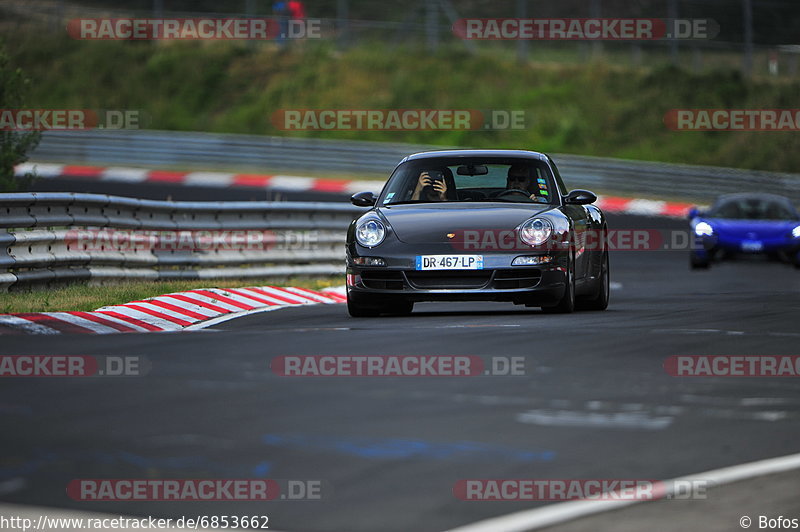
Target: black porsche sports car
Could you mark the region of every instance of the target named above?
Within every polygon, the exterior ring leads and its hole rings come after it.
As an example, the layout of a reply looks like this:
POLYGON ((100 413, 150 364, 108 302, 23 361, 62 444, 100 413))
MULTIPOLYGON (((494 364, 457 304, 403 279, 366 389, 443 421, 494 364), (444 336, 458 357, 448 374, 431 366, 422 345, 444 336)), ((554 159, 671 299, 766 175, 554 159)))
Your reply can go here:
POLYGON ((575 309, 605 310, 609 297, 609 261, 606 243, 607 224, 603 212, 592 203, 598 198, 588 190, 567 190, 552 159, 543 153, 518 150, 451 150, 417 153, 402 159, 377 197, 371 192, 356 193, 351 200, 357 206, 372 207, 350 225, 347 237, 347 294, 349 315, 356 317, 411 313, 415 301, 490 300, 541 307, 545 312, 571 312, 575 309))

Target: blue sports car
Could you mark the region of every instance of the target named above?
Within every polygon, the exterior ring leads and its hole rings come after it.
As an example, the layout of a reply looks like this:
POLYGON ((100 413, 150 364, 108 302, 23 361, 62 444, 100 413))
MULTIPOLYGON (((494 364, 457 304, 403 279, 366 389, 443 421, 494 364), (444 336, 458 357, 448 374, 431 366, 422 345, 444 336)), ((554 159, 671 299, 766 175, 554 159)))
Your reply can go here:
POLYGON ((734 257, 738 255, 751 255, 760 254, 794 263, 800 269, 800 215, 790 201, 782 196, 760 193, 740 193, 721 196, 708 211, 702 212, 695 208, 689 210, 690 227, 695 239, 695 244, 690 254, 690 264, 693 269, 710 267, 711 262, 734 257))

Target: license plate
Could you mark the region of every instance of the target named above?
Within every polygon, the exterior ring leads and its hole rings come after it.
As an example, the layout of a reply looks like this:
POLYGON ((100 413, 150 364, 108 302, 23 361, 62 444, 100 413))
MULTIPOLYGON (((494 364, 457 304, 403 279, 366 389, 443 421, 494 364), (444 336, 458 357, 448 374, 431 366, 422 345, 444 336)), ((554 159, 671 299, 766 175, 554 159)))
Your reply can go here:
POLYGON ((483 269, 483 257, 480 255, 425 255, 416 257, 416 270, 478 270, 483 269))
POLYGON ((758 252, 763 249, 763 245, 761 241, 742 241, 741 246, 742 251, 749 252, 758 252))

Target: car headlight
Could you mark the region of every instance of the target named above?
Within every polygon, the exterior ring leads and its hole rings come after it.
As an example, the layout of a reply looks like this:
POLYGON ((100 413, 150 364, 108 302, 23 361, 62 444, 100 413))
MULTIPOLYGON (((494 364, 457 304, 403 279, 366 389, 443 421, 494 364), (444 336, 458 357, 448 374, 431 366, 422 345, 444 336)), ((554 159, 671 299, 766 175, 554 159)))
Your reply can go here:
POLYGON ((534 218, 525 222, 519 229, 519 237, 523 242, 532 246, 537 246, 543 244, 550 236, 553 230, 553 226, 548 220, 539 218, 534 218))
POLYGON ((796 226, 792 231, 792 236, 796 238, 800 238, 800 226, 796 226))
POLYGON ((706 222, 701 221, 695 225, 694 231, 697 236, 711 236, 713 233, 713 229, 711 225, 706 222))
POLYGON ((374 247, 378 245, 384 240, 386 232, 384 225, 380 220, 373 218, 368 218, 357 225, 355 232, 356 239, 358 243, 365 247, 374 247))

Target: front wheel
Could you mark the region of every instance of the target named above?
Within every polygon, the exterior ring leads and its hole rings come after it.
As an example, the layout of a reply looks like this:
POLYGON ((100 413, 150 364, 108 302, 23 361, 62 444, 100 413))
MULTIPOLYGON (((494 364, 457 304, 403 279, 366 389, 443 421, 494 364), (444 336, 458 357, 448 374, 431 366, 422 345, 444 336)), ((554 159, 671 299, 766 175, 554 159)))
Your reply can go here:
POLYGON ((586 300, 580 301, 579 306, 579 310, 592 310, 599 311, 606 310, 609 304, 610 290, 610 280, 609 257, 608 251, 606 251, 601 265, 600 280, 599 287, 594 297, 586 300))
POLYGON ((362 302, 356 301, 348 292, 347 299, 347 306, 348 312, 351 317, 359 318, 374 317, 379 315, 379 310, 377 306, 366 305, 362 302))
POLYGON ((567 270, 567 276, 564 293, 560 301, 554 306, 542 307, 542 311, 546 313, 572 313, 575 309, 575 282, 574 259, 570 259, 567 270))
POLYGON ((694 252, 690 252, 690 266, 692 270, 699 269, 707 269, 711 266, 708 257, 704 257, 698 256, 698 254, 694 252))

